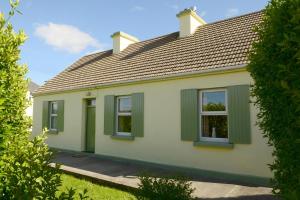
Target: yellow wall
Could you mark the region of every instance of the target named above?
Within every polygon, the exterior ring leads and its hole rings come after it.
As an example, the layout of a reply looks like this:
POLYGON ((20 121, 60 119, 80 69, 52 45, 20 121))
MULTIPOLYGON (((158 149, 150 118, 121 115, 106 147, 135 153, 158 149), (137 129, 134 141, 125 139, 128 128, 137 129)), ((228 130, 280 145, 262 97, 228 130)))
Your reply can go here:
MULTIPOLYGON (((261 133, 255 125, 257 110, 251 104, 252 142, 250 145, 235 145, 233 149, 223 149, 212 147, 194 147, 192 142, 184 142, 180 140, 180 89, 193 88, 205 89, 209 88, 224 87, 232 85, 249 84, 252 80, 247 72, 230 73, 206 76, 141 84, 115 87, 95 90, 90 92, 97 99, 96 106, 96 146, 95 153, 97 154, 121 157, 164 164, 194 168, 238 174, 259 176, 262 177, 271 177, 271 173, 268 168, 267 164, 272 162, 271 149, 266 143, 266 139, 262 137, 261 133), (104 114, 104 95, 123 95, 143 91, 145 100, 144 117, 144 137, 135 139, 134 141, 125 141, 113 139, 109 136, 103 134, 104 114)), ((65 127, 64 132, 54 135, 49 135, 48 142, 51 147, 61 148, 79 151, 84 150, 84 98, 86 98, 87 91, 82 92, 75 92, 69 93, 35 97, 33 134, 35 135, 41 132, 42 114, 42 101, 47 100, 65 100, 65 127)))

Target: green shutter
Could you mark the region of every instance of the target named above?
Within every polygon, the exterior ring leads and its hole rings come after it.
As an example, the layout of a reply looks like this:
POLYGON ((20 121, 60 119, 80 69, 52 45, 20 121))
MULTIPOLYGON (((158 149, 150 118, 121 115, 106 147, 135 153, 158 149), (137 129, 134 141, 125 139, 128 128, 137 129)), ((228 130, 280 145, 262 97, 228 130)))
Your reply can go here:
POLYGON ((198 138, 198 123, 199 119, 198 100, 198 90, 196 89, 183 89, 185 90, 181 90, 181 140, 188 141, 196 141, 198 138))
POLYGON ((58 122, 57 127, 58 131, 62 132, 63 130, 64 132, 64 100, 59 100, 58 102, 57 100, 58 110, 57 118, 58 122))
POLYGON ((113 135, 115 131, 115 97, 112 95, 106 95, 104 101, 104 134, 107 135, 113 135))
POLYGON ((42 129, 46 129, 45 128, 49 129, 49 102, 47 101, 43 101, 42 121, 42 129))
POLYGON ((132 95, 132 132, 133 136, 138 137, 143 137, 144 135, 144 94, 142 93, 135 93, 133 94, 132 95))
POLYGON ((229 140, 231 143, 242 144, 250 144, 251 142, 250 118, 250 96, 249 85, 238 85, 236 86, 232 86, 228 87, 228 109, 229 131, 229 140))

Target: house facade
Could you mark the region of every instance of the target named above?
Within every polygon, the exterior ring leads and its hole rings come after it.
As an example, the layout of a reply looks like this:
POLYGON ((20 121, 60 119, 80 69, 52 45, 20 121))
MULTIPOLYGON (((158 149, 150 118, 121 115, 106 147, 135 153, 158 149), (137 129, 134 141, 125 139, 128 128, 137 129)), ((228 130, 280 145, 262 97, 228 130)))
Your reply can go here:
POLYGON ((258 111, 251 101, 249 88, 253 81, 246 69, 248 63, 247 54, 256 36, 252 28, 260 22, 262 13, 257 12, 213 23, 207 24, 191 9, 186 9, 177 15, 180 25, 180 31, 141 42, 136 38, 122 32, 113 33, 113 49, 85 56, 66 69, 37 90, 34 95, 33 135, 39 135, 45 127, 49 133, 47 142, 50 147, 67 150, 91 152, 100 156, 119 158, 199 171, 199 172, 243 179, 250 182, 265 181, 272 176, 267 164, 272 162, 271 150, 256 124, 258 111))

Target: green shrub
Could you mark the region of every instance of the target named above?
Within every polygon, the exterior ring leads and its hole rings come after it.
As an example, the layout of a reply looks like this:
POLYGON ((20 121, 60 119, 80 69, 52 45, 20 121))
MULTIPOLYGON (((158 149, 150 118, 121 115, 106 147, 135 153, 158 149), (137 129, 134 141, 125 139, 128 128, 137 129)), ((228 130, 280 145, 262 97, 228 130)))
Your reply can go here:
POLYGON ((45 135, 41 135, 30 141, 27 134, 21 133, 23 134, 9 134, 6 138, 3 145, 4 149, 0 155, 0 199, 18 199, 22 196, 22 199, 31 199, 35 198, 40 199, 46 199, 49 197, 54 197, 58 187, 61 185, 61 181, 60 177, 61 173, 58 166, 52 168, 50 165, 53 154, 49 150, 46 144, 44 143, 45 135))
POLYGON ((139 184, 138 199, 145 200, 167 200, 165 199, 172 200, 189 200, 193 199, 191 195, 194 190, 191 186, 191 183, 184 179, 185 178, 177 177, 151 177, 147 175, 144 175, 139 177, 139 179, 141 183, 139 184))
POLYGON ((67 188, 67 191, 65 192, 63 192, 55 199, 60 200, 71 200, 75 199, 86 200, 90 199, 88 195, 87 194, 87 189, 83 189, 85 190, 82 192, 76 193, 76 190, 72 188, 67 188), (75 195, 78 194, 78 196, 75 195))
MULTIPOLYGON (((49 151, 48 147, 45 143, 46 138, 45 134, 38 136, 31 140, 27 139, 29 135, 23 134, 10 134, 6 136, 3 145, 3 151, 0 152, 0 199, 20 199, 24 200, 39 199, 75 199, 75 190, 71 188, 57 196, 58 188, 62 185, 61 176, 61 172, 58 165, 51 167, 50 165, 53 158, 53 153, 49 151)), ((78 193, 79 199, 88 199, 86 195, 87 191, 83 193, 78 193)))
MULTIPOLYGON (((13 133, 21 131, 28 128, 30 126, 28 118, 25 114, 25 110, 28 104, 28 99, 27 101, 26 95, 28 88, 28 82, 26 78, 27 66, 19 64, 20 54, 20 46, 26 41, 26 36, 24 32, 20 31, 16 33, 13 29, 13 27, 6 18, 4 14, 0 12, 0 81, 0 99, 1 103, 0 114, 0 146, 3 136, 7 133, 13 133)), ((19 3, 12 0, 11 3, 11 10, 8 18, 12 17, 19 3)))
POLYGON ((264 12, 263 22, 256 29, 258 40, 254 43, 250 56, 249 70, 255 82, 252 92, 256 100, 256 104, 260 110, 258 116, 258 122, 263 132, 264 136, 268 138, 268 143, 274 147, 274 162, 269 165, 274 174, 273 185, 273 192, 283 198, 281 199, 293 200, 300 199, 300 102, 300 0, 271 0, 264 12))

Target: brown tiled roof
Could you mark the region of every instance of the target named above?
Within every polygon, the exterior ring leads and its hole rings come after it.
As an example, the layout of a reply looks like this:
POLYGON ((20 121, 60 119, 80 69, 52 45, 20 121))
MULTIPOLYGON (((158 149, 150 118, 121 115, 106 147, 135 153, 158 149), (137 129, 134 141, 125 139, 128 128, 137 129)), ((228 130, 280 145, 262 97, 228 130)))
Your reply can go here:
POLYGON ((183 38, 179 38, 179 33, 175 32, 167 35, 132 44, 118 54, 112 54, 112 50, 97 53, 85 56, 81 58, 58 75, 48 81, 35 92, 36 95, 46 93, 85 88, 90 88, 103 85, 149 79, 202 71, 212 69, 225 69, 226 67, 244 65, 248 63, 247 54, 251 46, 252 42, 256 39, 256 35, 253 31, 254 26, 259 24, 263 12, 261 11, 245 15, 200 26, 193 35, 183 38))

